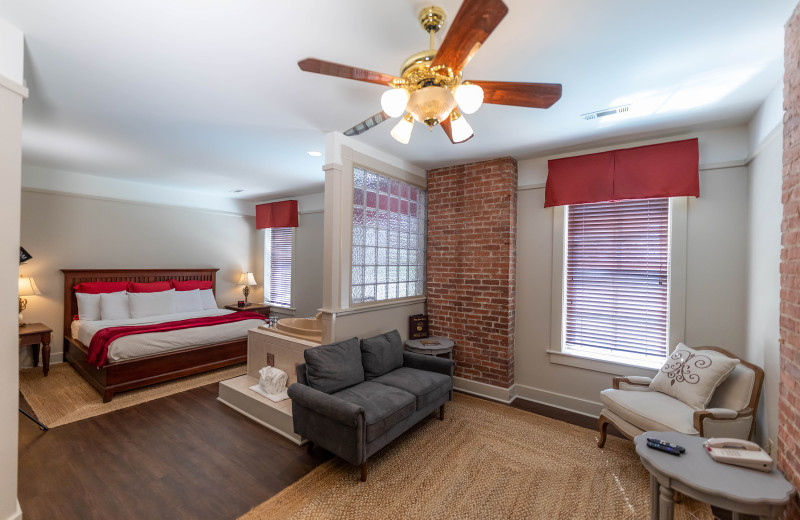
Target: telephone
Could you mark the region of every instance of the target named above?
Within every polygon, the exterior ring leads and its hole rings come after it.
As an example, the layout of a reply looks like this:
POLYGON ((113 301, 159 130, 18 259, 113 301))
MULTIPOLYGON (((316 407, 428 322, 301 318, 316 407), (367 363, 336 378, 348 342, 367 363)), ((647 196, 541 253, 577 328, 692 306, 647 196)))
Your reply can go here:
POLYGON ((756 443, 740 439, 730 438, 709 438, 704 445, 712 459, 718 462, 735 465, 766 472, 771 471, 773 462, 771 457, 756 443))

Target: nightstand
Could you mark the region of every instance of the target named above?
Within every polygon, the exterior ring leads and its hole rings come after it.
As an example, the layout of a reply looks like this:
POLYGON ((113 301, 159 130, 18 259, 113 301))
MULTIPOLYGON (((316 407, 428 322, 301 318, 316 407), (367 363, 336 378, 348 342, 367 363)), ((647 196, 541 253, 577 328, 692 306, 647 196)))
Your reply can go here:
POLYGON ((249 303, 245 306, 241 307, 236 304, 227 305, 223 308, 230 310, 237 311, 248 311, 260 313, 266 317, 269 317, 270 311, 270 306, 265 304, 249 303))
POLYGON ((52 329, 40 323, 32 323, 19 327, 19 347, 31 346, 34 364, 35 368, 39 364, 39 349, 41 344, 42 358, 42 363, 44 376, 48 376, 51 349, 50 345, 52 329))

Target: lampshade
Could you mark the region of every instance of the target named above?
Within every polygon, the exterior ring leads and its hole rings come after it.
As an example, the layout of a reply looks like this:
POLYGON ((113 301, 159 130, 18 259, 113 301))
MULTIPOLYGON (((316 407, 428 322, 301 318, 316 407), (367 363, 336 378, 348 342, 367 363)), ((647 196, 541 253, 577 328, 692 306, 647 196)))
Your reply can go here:
POLYGON ((480 86, 468 83, 465 83, 460 85, 455 89, 454 98, 463 114, 471 114, 478 110, 482 104, 484 98, 484 94, 483 90, 480 86))
POLYGON ((20 276, 18 283, 18 293, 19 297, 37 295, 42 295, 35 283, 34 279, 31 277, 26 277, 20 276))
POLYGON ((242 273, 239 283, 241 285, 253 286, 257 285, 257 284, 254 278, 253 273, 249 272, 245 273, 242 273))
POLYGON ((395 139, 403 144, 408 144, 413 128, 413 118, 409 113, 398 122, 398 124, 392 129, 391 134, 395 139))
POLYGON ((428 86, 412 92, 407 105, 407 109, 417 121, 424 123, 431 127, 448 117, 449 115, 456 106, 456 102, 449 89, 444 87, 432 86, 428 86))
POLYGON ((400 117, 404 112, 409 99, 409 94, 407 90, 403 88, 393 88, 383 93, 381 97, 381 106, 384 112, 391 117, 400 117))
POLYGON ((453 142, 457 143, 462 142, 473 136, 473 130, 462 115, 460 114, 458 110, 454 110, 451 116, 451 127, 453 142))

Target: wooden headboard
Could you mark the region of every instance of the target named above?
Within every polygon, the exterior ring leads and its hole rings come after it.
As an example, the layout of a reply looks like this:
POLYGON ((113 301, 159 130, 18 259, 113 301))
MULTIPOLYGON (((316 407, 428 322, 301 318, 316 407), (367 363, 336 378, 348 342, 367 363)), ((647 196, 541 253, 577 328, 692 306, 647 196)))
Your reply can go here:
POLYGON ((78 312, 77 301, 74 290, 75 285, 83 282, 104 281, 120 281, 143 282, 166 281, 171 279, 180 280, 194 280, 211 281, 214 294, 216 287, 216 273, 219 268, 208 268, 204 269, 81 269, 75 270, 65 269, 61 270, 64 275, 64 333, 65 337, 71 336, 71 323, 73 318, 78 312))

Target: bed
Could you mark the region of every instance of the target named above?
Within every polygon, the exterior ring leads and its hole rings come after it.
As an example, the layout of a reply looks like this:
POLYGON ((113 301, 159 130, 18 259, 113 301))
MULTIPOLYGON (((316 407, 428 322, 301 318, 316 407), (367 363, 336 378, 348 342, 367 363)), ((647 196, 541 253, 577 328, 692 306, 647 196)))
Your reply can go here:
POLYGON ((129 359, 120 359, 97 368, 88 362, 88 347, 73 335, 73 317, 79 313, 74 287, 83 282, 137 282, 142 283, 173 280, 187 281, 192 280, 211 281, 212 291, 216 289, 216 269, 185 269, 179 270, 145 269, 96 270, 62 270, 64 277, 64 360, 74 367, 77 372, 102 395, 103 402, 110 402, 116 393, 245 362, 247 358, 247 337, 207 344, 185 346, 176 350, 148 353, 129 359))

